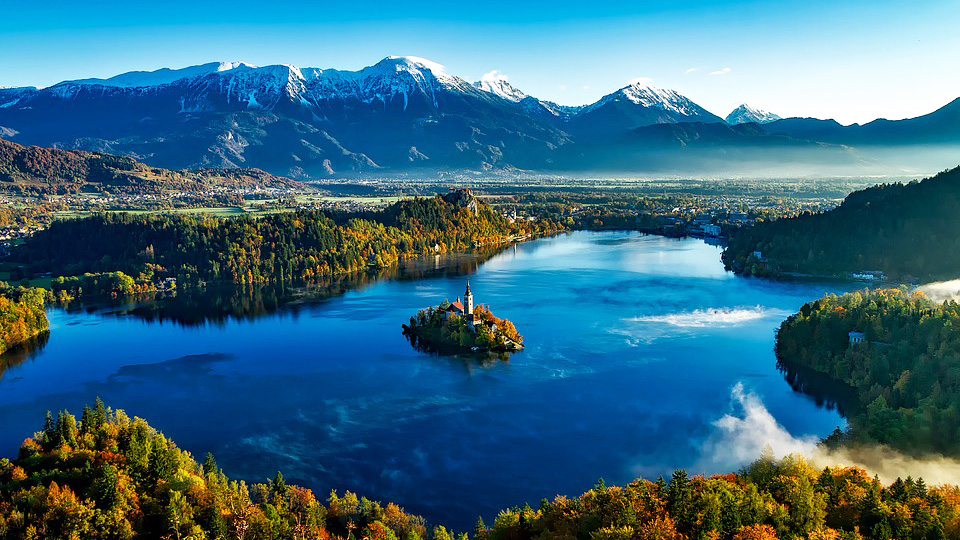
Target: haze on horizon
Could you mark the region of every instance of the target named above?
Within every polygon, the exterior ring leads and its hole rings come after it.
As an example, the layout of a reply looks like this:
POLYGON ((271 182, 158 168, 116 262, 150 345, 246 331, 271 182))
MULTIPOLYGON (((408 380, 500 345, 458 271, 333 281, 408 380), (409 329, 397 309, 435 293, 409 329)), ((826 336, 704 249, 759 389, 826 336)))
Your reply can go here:
POLYGON ((56 0, 44 3, 17 3, 6 6, 0 30, 0 86, 48 86, 63 80, 111 76, 128 71, 183 67, 214 61, 243 61, 258 65, 291 64, 303 67, 358 69, 389 55, 415 55, 443 64, 448 72, 474 82, 495 69, 526 94, 568 105, 586 105, 640 77, 659 87, 675 89, 722 117, 742 102, 782 115, 834 118, 843 123, 912 117, 931 112, 960 96, 960 36, 951 27, 960 17, 960 3, 948 0, 930 0, 921 5, 903 1, 836 3, 822 0, 777 2, 697 0, 680 5, 667 1, 639 2, 626 7, 617 3, 533 2, 520 5, 502 0, 489 0, 481 11, 472 6, 418 0, 401 5, 385 2, 308 5, 282 0, 271 3, 269 12, 252 0, 201 3, 180 1, 145 4, 99 1, 82 5, 56 0))

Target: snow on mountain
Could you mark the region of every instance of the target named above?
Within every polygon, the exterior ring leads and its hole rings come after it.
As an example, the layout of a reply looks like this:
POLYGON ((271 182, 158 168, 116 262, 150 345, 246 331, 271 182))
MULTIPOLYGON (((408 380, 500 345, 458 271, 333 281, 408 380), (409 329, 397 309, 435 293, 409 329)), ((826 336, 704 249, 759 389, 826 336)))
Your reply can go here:
MULTIPOLYGON (((255 66, 239 62, 215 62, 186 68, 131 72, 107 78, 66 81, 48 88, 0 89, 0 137, 15 138, 19 143, 144 156, 150 165, 176 169, 203 167, 256 167, 297 178, 419 168, 456 171, 525 170, 576 171, 580 170, 635 171, 641 167, 658 170, 705 165, 771 157, 779 164, 781 147, 787 147, 801 161, 831 152, 812 140, 834 142, 826 139, 780 135, 789 125, 772 135, 755 125, 730 126, 680 93, 637 80, 587 106, 569 107, 537 99, 513 87, 504 75, 493 70, 475 84, 448 73, 441 64, 413 56, 392 56, 357 71, 277 65, 255 66)), ((944 124, 941 114, 913 130, 944 124)), ((766 119, 774 116, 751 110, 766 119)))
POLYGON ((725 120, 728 124, 733 125, 748 123, 754 123, 763 124, 773 122, 782 118, 778 115, 762 110, 753 108, 746 104, 741 104, 728 115, 725 120))
POLYGON ((244 104, 251 109, 271 109, 284 99, 307 106, 314 106, 323 101, 356 99, 364 103, 387 102, 400 97, 405 110, 412 95, 419 92, 437 107, 437 93, 443 89, 474 94, 480 92, 466 81, 446 73, 441 64, 413 56, 390 56, 371 66, 355 71, 298 67, 289 65, 256 66, 240 62, 216 62, 179 69, 162 69, 150 72, 140 71, 126 73, 105 79, 86 79, 65 81, 51 87, 50 91, 62 99, 74 97, 86 88, 131 89, 143 92, 171 85, 183 86, 186 91, 180 98, 181 112, 195 112, 208 109, 212 95, 229 105, 244 104))
POLYGON ((18 87, 0 86, 0 109, 12 107, 20 102, 25 97, 35 94, 37 91, 37 87, 18 87))
MULTIPOLYGON (((356 71, 299 67, 287 65, 256 66, 242 62, 214 62, 177 69, 129 72, 104 79, 95 78, 65 81, 47 89, 61 99, 71 99, 87 89, 102 88, 96 92, 124 91, 149 92, 172 85, 182 88, 179 98, 181 112, 197 112, 214 108, 221 102, 231 107, 270 110, 285 100, 315 109, 325 102, 357 100, 363 103, 396 103, 406 111, 414 94, 434 108, 439 107, 439 94, 447 92, 478 97, 495 96, 521 105, 527 111, 563 119, 591 112, 611 102, 620 102, 663 111, 666 117, 708 118, 712 116, 687 98, 672 90, 659 89, 640 79, 590 105, 575 107, 561 106, 531 97, 509 84, 507 76, 495 70, 484 75, 481 80, 473 84, 447 73, 442 65, 423 58, 412 56, 390 56, 375 64, 356 71)), ((20 100, 10 98, 0 105, 13 106, 20 100)))
POLYGON ((0 125, 15 131, 18 140, 29 144, 56 145, 80 149, 109 149, 114 152, 153 156, 150 163, 171 168, 202 166, 255 166, 298 177, 422 164, 482 170, 498 167, 534 168, 561 163, 557 150, 581 144, 605 146, 599 141, 619 140, 634 129, 655 124, 691 122, 723 122, 674 90, 665 90, 637 81, 589 106, 563 106, 529 96, 510 85, 507 77, 493 70, 475 84, 448 73, 441 64, 413 56, 391 56, 358 70, 303 68, 290 65, 256 66, 239 62, 215 62, 185 68, 130 72, 107 78, 66 81, 42 90, 0 90, 0 125))
POLYGON ((565 121, 568 120, 583 110, 587 106, 570 106, 562 105, 549 101, 537 99, 531 96, 526 96, 520 103, 523 108, 529 113, 536 114, 545 114, 565 121))
POLYGON ((123 88, 132 88, 164 85, 184 79, 239 69, 258 69, 257 67, 243 62, 214 62, 178 69, 163 68, 153 71, 135 71, 121 74, 105 79, 94 78, 64 81, 54 86, 65 85, 94 85, 123 88))
POLYGON ((275 65, 260 67, 244 65, 233 68, 220 70, 215 73, 185 81, 188 87, 196 90, 191 95, 199 106, 201 101, 209 99, 209 91, 213 90, 214 95, 221 96, 225 99, 227 104, 239 104, 249 109, 272 109, 282 100, 297 101, 301 99, 306 89, 307 80, 300 68, 288 65, 275 65))
POLYGON ((519 102, 526 98, 526 94, 510 85, 508 81, 508 77, 495 69, 483 75, 480 81, 473 83, 477 88, 513 102, 519 102))
POLYGON ((595 110, 611 102, 626 100, 642 107, 658 109, 683 116, 702 116, 705 110, 674 90, 658 88, 643 80, 638 80, 625 87, 600 99, 595 103, 585 107, 584 112, 595 110))
POLYGON ((596 102, 581 109, 569 118, 568 124, 573 132, 580 137, 598 140, 605 138, 616 138, 626 132, 642 127, 658 124, 697 122, 712 123, 722 123, 722 119, 711 113, 684 96, 673 90, 657 88, 644 80, 636 80, 627 86, 603 97, 596 102))
POLYGON ((405 110, 408 105, 411 94, 420 93, 429 97, 436 107, 437 103, 437 92, 441 90, 450 90, 471 93, 476 91, 471 85, 461 78, 447 74, 442 65, 422 58, 411 56, 390 56, 373 65, 357 71, 351 71, 331 69, 325 70, 311 70, 316 77, 308 89, 311 97, 315 100, 344 99, 355 98, 366 103, 380 101, 385 103, 395 97, 403 97, 405 110))

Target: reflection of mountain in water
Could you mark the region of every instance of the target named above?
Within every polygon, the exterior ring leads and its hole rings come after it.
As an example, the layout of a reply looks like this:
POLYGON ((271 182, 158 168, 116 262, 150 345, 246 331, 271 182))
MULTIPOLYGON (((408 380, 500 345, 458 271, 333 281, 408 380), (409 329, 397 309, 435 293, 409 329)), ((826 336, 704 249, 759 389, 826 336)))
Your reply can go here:
POLYGON ((39 335, 22 343, 0 355, 0 379, 2 379, 8 369, 18 366, 35 357, 38 352, 45 346, 49 339, 50 332, 44 332, 39 335))
POLYGON ((244 286, 221 284, 170 292, 149 293, 122 299, 79 299, 66 306, 68 312, 85 312, 122 317, 131 316, 150 322, 174 322, 183 326, 221 325, 230 320, 251 320, 282 311, 296 313, 302 308, 321 303, 351 291, 362 289, 381 280, 396 280, 401 281, 470 274, 481 264, 504 249, 500 248, 467 254, 448 254, 407 261, 395 267, 295 284, 271 284, 260 286, 244 286))
POLYGON ((843 416, 847 418, 856 413, 859 404, 855 388, 848 385, 823 373, 804 366, 796 366, 778 359, 777 367, 793 390, 804 394, 813 398, 817 405, 832 410, 836 410, 843 416))

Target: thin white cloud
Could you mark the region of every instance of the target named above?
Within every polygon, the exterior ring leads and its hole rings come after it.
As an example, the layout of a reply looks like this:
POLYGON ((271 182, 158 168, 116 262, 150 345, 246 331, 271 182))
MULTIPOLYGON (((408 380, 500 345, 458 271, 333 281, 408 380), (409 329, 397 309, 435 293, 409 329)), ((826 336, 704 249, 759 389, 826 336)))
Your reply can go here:
POLYGON ((691 73, 695 72, 699 70, 700 69, 696 67, 692 67, 685 70, 684 75, 687 75, 691 73))
POLYGON ((567 89, 567 85, 563 84, 561 84, 557 86, 560 91, 564 91, 567 89))
POLYGON ((710 75, 716 76, 719 75, 725 75, 731 72, 733 68, 727 67, 725 67, 720 70, 710 72, 710 75))
POLYGON ((590 86, 589 85, 585 85, 581 88, 584 90, 589 90, 590 88, 590 86))

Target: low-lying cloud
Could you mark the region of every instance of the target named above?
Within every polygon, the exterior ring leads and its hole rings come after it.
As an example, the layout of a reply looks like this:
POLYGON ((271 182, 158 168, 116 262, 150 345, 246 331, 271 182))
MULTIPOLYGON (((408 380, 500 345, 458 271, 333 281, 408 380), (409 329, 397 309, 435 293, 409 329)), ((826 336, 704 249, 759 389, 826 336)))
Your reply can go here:
POLYGON ((948 281, 934 282, 919 286, 916 290, 923 293, 932 300, 939 303, 960 298, 960 280, 950 280, 948 281))
POLYGON ((758 306, 751 308, 710 308, 702 310, 695 310, 691 312, 637 317, 629 320, 635 322, 660 323, 676 327, 689 328, 717 327, 732 326, 774 315, 779 316, 788 314, 781 310, 773 310, 758 306))
POLYGON ((939 455, 911 457, 885 446, 878 445, 836 450, 831 450, 817 444, 818 439, 815 435, 794 436, 778 423, 756 394, 746 391, 741 383, 737 383, 731 391, 732 411, 714 422, 714 431, 703 444, 701 457, 695 467, 695 471, 705 471, 710 473, 731 472, 756 460, 768 446, 778 459, 791 454, 802 454, 816 467, 858 466, 877 476, 886 484, 908 476, 924 479, 928 485, 952 484, 960 485, 960 461, 939 455))
POLYGON ((704 329, 719 329, 732 328, 755 321, 767 318, 781 319, 790 314, 787 311, 756 306, 751 308, 714 308, 702 309, 686 312, 641 316, 622 319, 622 326, 609 329, 610 333, 624 336, 628 345, 634 347, 644 344, 649 344, 660 339, 679 336, 688 336, 704 329))
POLYGON ((778 458, 791 454, 813 455, 817 447, 818 438, 813 435, 798 437, 791 435, 771 414, 756 394, 745 391, 743 384, 738 382, 731 391, 732 412, 725 415, 713 423, 715 430, 703 445, 703 454, 695 469, 717 472, 734 469, 750 463, 759 458, 766 447, 770 447, 778 458))

